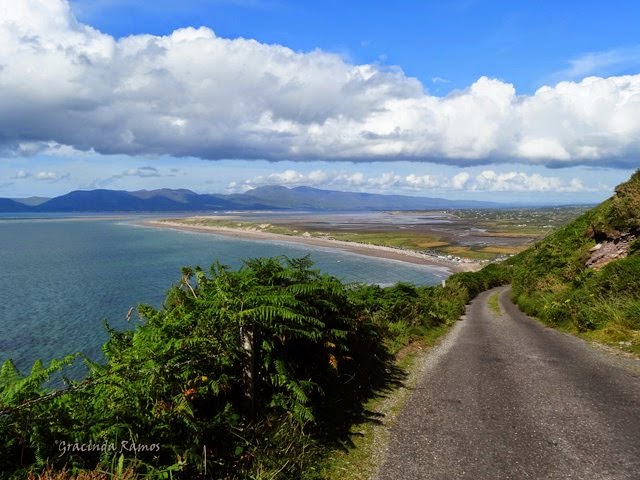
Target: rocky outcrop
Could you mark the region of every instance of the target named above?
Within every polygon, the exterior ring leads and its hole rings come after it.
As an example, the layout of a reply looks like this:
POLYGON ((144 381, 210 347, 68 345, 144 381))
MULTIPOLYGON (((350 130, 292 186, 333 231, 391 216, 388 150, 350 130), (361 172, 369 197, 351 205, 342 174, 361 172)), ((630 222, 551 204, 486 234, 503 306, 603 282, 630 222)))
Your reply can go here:
POLYGON ((616 238, 609 238, 599 243, 589 250, 591 256, 585 264, 586 267, 591 268, 598 269, 603 267, 610 262, 614 260, 624 258, 629 254, 630 246, 637 237, 636 234, 630 232, 621 234, 616 238))

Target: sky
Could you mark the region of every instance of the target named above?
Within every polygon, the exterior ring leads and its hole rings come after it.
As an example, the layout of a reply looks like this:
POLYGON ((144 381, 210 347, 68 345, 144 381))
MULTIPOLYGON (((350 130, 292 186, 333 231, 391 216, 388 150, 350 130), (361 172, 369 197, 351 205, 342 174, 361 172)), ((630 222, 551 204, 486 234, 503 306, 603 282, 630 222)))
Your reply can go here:
POLYGON ((121 189, 188 188, 201 193, 232 193, 271 184, 341 190, 520 203, 594 203, 603 200, 640 165, 640 38, 637 34, 640 5, 637 1, 600 2, 514 1, 500 0, 299 2, 279 0, 71 0, 0 0, 0 197, 55 196, 79 189, 121 189))

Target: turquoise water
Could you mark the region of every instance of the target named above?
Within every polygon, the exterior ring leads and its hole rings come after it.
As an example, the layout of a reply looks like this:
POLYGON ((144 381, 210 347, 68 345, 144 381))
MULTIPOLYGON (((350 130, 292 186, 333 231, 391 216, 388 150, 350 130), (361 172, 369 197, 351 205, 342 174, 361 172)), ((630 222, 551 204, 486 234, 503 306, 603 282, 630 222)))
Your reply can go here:
POLYGON ((201 266, 206 270, 217 258, 221 263, 234 267, 240 266, 244 258, 284 255, 295 257, 310 254, 318 269, 348 282, 391 284, 401 281, 424 285, 438 283, 446 274, 428 267, 361 256, 331 249, 236 239, 219 236, 140 227, 133 220, 77 219, 0 219, 0 363, 11 357, 21 370, 28 369, 37 358, 48 361, 68 353, 83 352, 95 359, 101 359, 101 346, 107 337, 103 324, 104 318, 116 328, 131 328, 137 317, 129 324, 124 320, 130 307, 143 303, 159 306, 168 288, 179 279, 182 265, 201 266))

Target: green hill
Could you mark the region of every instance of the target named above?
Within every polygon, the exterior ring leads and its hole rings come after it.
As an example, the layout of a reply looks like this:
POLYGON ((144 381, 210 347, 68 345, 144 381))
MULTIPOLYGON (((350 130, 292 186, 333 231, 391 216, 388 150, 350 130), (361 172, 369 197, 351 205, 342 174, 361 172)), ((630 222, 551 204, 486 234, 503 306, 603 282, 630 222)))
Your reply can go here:
POLYGON ((522 310, 550 325, 579 334, 586 338, 620 346, 626 350, 640 352, 640 169, 629 180, 616 188, 615 195, 563 228, 556 231, 529 249, 509 260, 506 264, 512 266, 512 297, 522 310))

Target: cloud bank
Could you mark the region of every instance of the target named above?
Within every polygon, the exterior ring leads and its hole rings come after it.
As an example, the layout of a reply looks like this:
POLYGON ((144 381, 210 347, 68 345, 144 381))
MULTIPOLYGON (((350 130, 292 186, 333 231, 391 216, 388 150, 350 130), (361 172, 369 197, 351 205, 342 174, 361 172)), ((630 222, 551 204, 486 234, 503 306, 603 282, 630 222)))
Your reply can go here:
POLYGON ((554 176, 544 176, 536 173, 530 174, 522 172, 498 172, 488 169, 474 175, 464 172, 451 176, 432 174, 420 175, 412 173, 405 175, 400 175, 392 172, 370 175, 360 172, 346 172, 319 170, 304 173, 291 169, 281 172, 253 177, 242 182, 232 182, 227 190, 238 192, 244 192, 264 185, 303 186, 311 186, 319 188, 331 188, 367 191, 373 190, 381 192, 402 190, 407 192, 428 193, 447 191, 498 192, 538 192, 571 193, 594 191, 598 189, 586 187, 579 178, 573 178, 566 181, 554 176))
POLYGON ((283 46, 262 44, 254 40, 219 38, 208 28, 182 28, 167 36, 138 35, 117 39, 76 21, 66 0, 0 0, 0 146, 5 152, 32 155, 35 147, 49 148, 53 145, 105 154, 190 156, 208 159, 327 160, 351 161, 406 160, 468 165, 504 161, 555 166, 599 164, 627 168, 639 165, 640 141, 640 74, 606 78, 592 77, 545 87, 528 96, 518 95, 512 85, 499 80, 482 77, 466 89, 443 97, 429 95, 418 80, 406 76, 401 70, 373 65, 351 65, 339 56, 321 51, 295 52, 283 46))

